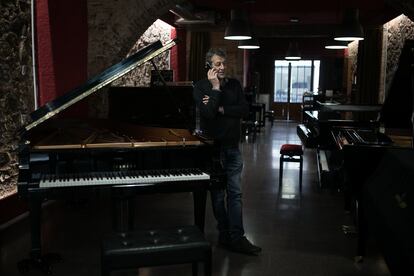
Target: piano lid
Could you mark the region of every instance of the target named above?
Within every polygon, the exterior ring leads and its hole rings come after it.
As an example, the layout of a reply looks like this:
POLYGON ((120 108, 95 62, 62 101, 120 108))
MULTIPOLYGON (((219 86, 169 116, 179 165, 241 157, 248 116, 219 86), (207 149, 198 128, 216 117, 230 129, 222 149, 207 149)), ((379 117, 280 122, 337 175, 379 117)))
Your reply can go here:
POLYGON ((176 45, 176 40, 171 40, 164 45, 159 41, 154 42, 118 63, 108 68, 104 71, 96 76, 90 79, 85 83, 59 97, 54 100, 47 103, 31 113, 30 115, 31 119, 31 123, 24 127, 24 131, 28 131, 79 101, 126 74, 130 71, 155 57, 160 54, 176 45))
POLYGON ((414 85, 414 40, 406 40, 399 59, 398 67, 383 105, 379 120, 380 122, 384 123, 386 128, 403 129, 411 130, 412 126, 413 103, 414 85))

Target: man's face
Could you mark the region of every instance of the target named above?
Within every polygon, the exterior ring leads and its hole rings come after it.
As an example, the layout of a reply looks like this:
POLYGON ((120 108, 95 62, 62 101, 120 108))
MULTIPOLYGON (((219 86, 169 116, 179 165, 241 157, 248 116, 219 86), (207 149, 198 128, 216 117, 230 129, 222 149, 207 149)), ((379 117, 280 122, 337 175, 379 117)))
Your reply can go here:
POLYGON ((211 58, 212 67, 217 73, 217 77, 221 79, 225 77, 225 72, 226 62, 225 58, 222 57, 217 55, 213 55, 211 58))

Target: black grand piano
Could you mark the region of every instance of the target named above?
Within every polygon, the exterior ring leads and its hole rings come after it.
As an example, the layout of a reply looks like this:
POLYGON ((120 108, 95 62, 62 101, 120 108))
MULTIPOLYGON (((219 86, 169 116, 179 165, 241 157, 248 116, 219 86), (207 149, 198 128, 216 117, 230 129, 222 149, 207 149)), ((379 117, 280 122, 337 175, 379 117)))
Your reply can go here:
MULTIPOLYGON (((314 133, 317 143, 318 151, 330 152, 331 159, 325 158, 324 162, 335 161, 334 165, 342 170, 343 179, 338 179, 345 196, 345 208, 353 213, 358 237, 356 260, 362 260, 365 253, 366 240, 369 234, 376 235, 377 241, 382 247, 384 256, 392 275, 413 275, 412 263, 414 259, 413 248, 414 214, 411 206, 413 189, 411 174, 405 171, 408 175, 405 183, 392 183, 392 179, 401 179, 401 174, 396 173, 397 169, 392 169, 387 158, 399 157, 394 159, 406 164, 414 164, 413 133, 414 55, 414 41, 407 40, 402 51, 396 73, 383 105, 379 106, 337 105, 327 106, 325 110, 309 111, 307 115, 309 120, 308 126, 314 133), (405 198, 401 202, 408 202, 407 208, 400 208, 399 197, 405 198), (356 114, 359 120, 348 117, 356 114)), ((344 230, 349 231, 349 227, 345 225, 344 230)), ((401 164, 399 171, 404 171, 401 164)))
POLYGON ((126 231, 134 227, 132 203, 136 194, 140 193, 177 192, 192 192, 194 199, 194 210, 195 222, 203 231, 205 211, 206 193, 211 184, 221 179, 214 173, 221 168, 216 162, 216 150, 211 140, 198 134, 194 129, 193 118, 185 117, 194 110, 191 106, 192 88, 153 90, 148 88, 132 93, 122 93, 121 88, 115 89, 116 95, 111 96, 109 119, 64 120, 55 118, 57 114, 125 74, 136 67, 146 62, 175 45, 175 41, 171 41, 163 45, 158 41, 142 49, 66 94, 46 104, 31 114, 31 122, 20 132, 22 137, 19 155, 19 167, 18 194, 29 203, 31 235, 31 247, 30 258, 20 263, 20 268, 26 270, 32 266, 49 271, 50 255, 42 254, 41 227, 42 202, 49 199, 63 199, 74 190, 79 193, 96 189, 110 189, 111 193, 116 201, 114 225, 116 231, 126 231), (153 103, 138 101, 151 99, 156 95, 159 109, 153 110, 155 121, 151 123, 150 109, 139 108, 153 103), (163 100, 168 101, 168 109, 164 108, 163 100), (183 99, 174 103, 171 98, 183 99), (120 97, 125 97, 123 106, 120 97), (127 107, 137 109, 132 111, 127 107))

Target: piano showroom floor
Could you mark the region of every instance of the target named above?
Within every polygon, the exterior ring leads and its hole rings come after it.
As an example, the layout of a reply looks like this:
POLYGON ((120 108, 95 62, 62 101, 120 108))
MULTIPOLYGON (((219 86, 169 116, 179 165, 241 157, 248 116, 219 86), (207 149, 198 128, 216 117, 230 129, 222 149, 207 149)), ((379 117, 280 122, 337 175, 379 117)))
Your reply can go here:
MULTIPOLYGON (((351 218, 343 211, 343 198, 340 193, 327 189, 318 189, 316 160, 314 150, 305 149, 302 195, 298 191, 298 163, 285 164, 284 184, 280 192, 278 188, 279 158, 279 147, 285 143, 300 143, 296 133, 296 123, 276 122, 272 129, 267 123, 265 129, 259 134, 255 143, 243 143, 242 148, 245 164, 243 175, 244 224, 248 239, 264 248, 260 256, 247 256, 227 251, 217 246, 217 233, 209 199, 206 216, 206 238, 213 244, 213 275, 258 275, 262 276, 273 275, 294 276, 325 275, 329 276, 372 275, 381 276, 390 275, 385 263, 373 241, 368 243, 367 255, 362 263, 354 263, 353 259, 356 246, 356 238, 342 234, 341 225, 351 222, 351 218)), ((45 208, 43 224, 43 241, 44 251, 60 253, 64 261, 53 266, 53 274, 61 276, 70 275, 100 275, 100 238, 111 231, 110 203, 104 195, 95 196, 91 199, 84 202, 51 202, 45 208)), ((187 193, 138 196, 136 208, 136 225, 160 227, 168 225, 192 224, 192 195, 187 193)), ((27 217, 23 217, 14 223, 0 228, 0 254, 1 260, 0 275, 5 276, 19 275, 15 264, 21 259, 27 257, 30 236, 27 217)), ((175 265, 150 268, 141 268, 139 274, 143 276, 162 275, 191 275, 191 265, 175 265)), ((138 275, 137 270, 115 272, 111 275, 138 275)), ((37 271, 30 271, 27 275, 42 275, 37 271)))

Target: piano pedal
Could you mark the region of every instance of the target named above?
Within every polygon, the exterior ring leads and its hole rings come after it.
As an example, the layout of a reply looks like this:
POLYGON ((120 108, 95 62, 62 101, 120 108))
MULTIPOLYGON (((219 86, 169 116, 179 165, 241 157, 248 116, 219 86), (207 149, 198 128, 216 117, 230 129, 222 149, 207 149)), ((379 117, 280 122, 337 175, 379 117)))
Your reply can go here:
POLYGON ((22 260, 17 263, 17 267, 20 274, 26 274, 31 270, 37 270, 45 274, 52 274, 52 265, 60 262, 64 259, 58 254, 54 253, 50 253, 40 257, 30 257, 32 258, 22 260))

